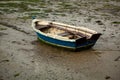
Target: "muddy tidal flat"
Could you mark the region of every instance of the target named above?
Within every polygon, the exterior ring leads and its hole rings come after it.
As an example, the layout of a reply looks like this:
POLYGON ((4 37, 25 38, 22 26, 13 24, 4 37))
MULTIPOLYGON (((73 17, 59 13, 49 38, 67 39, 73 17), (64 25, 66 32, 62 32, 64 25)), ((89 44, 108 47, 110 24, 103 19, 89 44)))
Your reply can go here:
POLYGON ((0 80, 120 80, 120 0, 0 0, 0 80), (72 25, 78 26, 84 26, 102 33, 102 35, 99 39, 94 47, 90 49, 77 52, 67 50, 60 48, 54 47, 43 43, 38 40, 36 35, 31 26, 31 22, 33 16, 40 19, 54 21, 61 22, 72 25))

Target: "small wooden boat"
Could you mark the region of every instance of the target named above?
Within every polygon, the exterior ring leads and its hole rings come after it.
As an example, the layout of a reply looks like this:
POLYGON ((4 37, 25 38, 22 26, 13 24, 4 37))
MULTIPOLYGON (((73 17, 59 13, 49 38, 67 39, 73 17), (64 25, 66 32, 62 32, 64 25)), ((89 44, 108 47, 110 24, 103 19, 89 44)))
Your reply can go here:
POLYGON ((61 23, 49 21, 45 21, 38 19, 34 19, 32 22, 32 26, 36 33, 39 39, 47 43, 57 46, 61 47, 68 48, 76 50, 79 50, 89 48, 93 46, 94 44, 95 46, 95 44, 99 37, 100 37, 101 33, 99 33, 93 30, 83 27, 78 27, 74 26, 61 23))

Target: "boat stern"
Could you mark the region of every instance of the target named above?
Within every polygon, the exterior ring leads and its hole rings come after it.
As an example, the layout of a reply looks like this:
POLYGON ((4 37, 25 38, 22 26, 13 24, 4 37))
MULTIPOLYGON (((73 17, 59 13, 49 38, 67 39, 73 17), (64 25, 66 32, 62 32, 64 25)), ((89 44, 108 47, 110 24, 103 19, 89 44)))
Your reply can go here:
POLYGON ((76 51, 81 50, 88 49, 94 46, 96 42, 102 34, 100 33, 96 33, 98 34, 93 34, 90 39, 88 39, 85 37, 81 38, 76 40, 76 51))
POLYGON ((102 34, 100 33, 96 33, 98 34, 93 34, 89 40, 92 41, 96 42, 102 34))

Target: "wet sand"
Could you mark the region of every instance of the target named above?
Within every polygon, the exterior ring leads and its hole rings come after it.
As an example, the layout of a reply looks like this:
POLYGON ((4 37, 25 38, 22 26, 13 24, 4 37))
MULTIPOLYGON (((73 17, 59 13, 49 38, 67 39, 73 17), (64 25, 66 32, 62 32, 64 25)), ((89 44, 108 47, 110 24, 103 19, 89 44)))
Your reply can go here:
MULTIPOLYGON (((26 15, 21 15, 23 16, 22 18, 18 18, 20 16, 15 13, 10 13, 0 14, 0 80, 120 80, 120 23, 120 19, 119 15, 120 11, 115 7, 118 11, 117 12, 107 9, 112 6, 110 6, 105 7, 102 10, 101 8, 103 4, 110 4, 115 5, 119 7, 119 2, 111 0, 109 3, 109 1, 103 2, 105 1, 98 2, 87 4, 85 6, 81 6, 80 9, 76 10, 75 8, 70 10, 76 11, 71 14, 69 12, 69 8, 68 11, 59 15, 58 14, 56 15, 49 11, 51 13, 46 17, 41 17, 37 16, 37 18, 41 18, 45 20, 50 20, 55 21, 62 22, 78 26, 81 25, 95 30, 102 33, 103 34, 97 42, 95 46, 92 48, 88 50, 78 51, 80 52, 75 52, 51 46, 43 43, 38 40, 36 35, 31 26, 31 21, 32 21, 31 17, 26 17, 26 15), (86 8, 86 7, 91 4, 91 5, 94 4, 90 8, 86 8), (97 7, 97 10, 92 10, 97 7)), ((87 3, 87 1, 88 0, 86 0, 81 3, 87 3)), ((66 4, 63 6, 67 7, 70 5, 66 4)), ((0 1, 2 4, 7 2, 1 1, 0 1)), ((2 11, 2 8, 0 8, 0 11, 2 11)), ((57 0, 56 2, 53 3, 57 3, 57 0)), ((52 6, 55 7, 56 5, 52 6)), ((59 0, 58 1, 60 4, 59 0)))

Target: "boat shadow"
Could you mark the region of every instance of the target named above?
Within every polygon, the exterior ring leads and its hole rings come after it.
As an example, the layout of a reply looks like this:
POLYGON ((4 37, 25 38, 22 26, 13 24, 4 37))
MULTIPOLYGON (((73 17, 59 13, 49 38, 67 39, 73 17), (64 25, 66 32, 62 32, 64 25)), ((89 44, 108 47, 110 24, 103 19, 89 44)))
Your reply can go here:
POLYGON ((79 68, 82 64, 85 65, 87 64, 85 63, 91 63, 89 62, 93 63, 97 61, 97 59, 98 61, 100 56, 97 56, 102 53, 95 51, 97 50, 92 49, 92 48, 87 50, 77 51, 78 52, 68 50, 61 48, 56 47, 54 46, 48 45, 44 43, 39 41, 40 40, 35 40, 37 41, 33 41, 32 44, 34 44, 34 50, 35 56, 34 56, 37 61, 37 62, 42 60, 43 62, 44 63, 49 64, 53 64, 58 66, 62 66, 62 68, 64 64, 66 67, 70 67, 71 68, 75 67, 79 69, 79 68))
POLYGON ((40 47, 41 49, 44 45, 46 47, 44 49, 55 51, 54 50, 63 51, 67 52, 65 51, 70 52, 74 52, 72 53, 76 52, 80 52, 89 50, 93 50, 92 49, 91 47, 93 46, 85 47, 78 49, 73 49, 61 47, 55 46, 57 45, 52 45, 44 42, 39 39, 36 40, 30 43, 37 45, 42 45, 42 47, 40 47))

